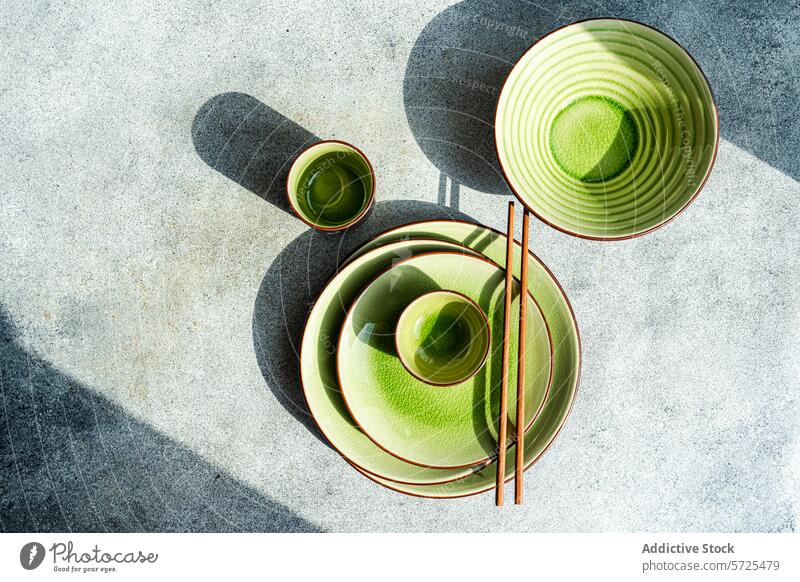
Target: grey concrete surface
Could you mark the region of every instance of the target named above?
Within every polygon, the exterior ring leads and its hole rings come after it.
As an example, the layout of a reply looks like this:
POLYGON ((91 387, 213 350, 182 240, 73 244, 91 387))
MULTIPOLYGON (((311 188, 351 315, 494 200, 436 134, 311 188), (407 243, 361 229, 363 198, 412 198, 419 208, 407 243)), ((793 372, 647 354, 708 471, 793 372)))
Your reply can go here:
POLYGON ((800 244, 800 118, 797 114, 800 8, 796 2, 382 2, 190 2, 175 3, 0 2, 3 51, 0 60, 0 365, 0 526, 7 531, 796 531, 800 515, 800 244), (573 19, 603 15, 637 19, 659 27, 683 43, 706 71, 719 103, 722 138, 717 165, 703 193, 678 220, 649 236, 620 243, 585 242, 534 224, 532 246, 559 278, 576 310, 584 345, 582 381, 574 411, 551 450, 526 476, 527 505, 496 510, 489 494, 453 501, 420 500, 386 490, 358 475, 321 439, 305 411, 297 379, 296 344, 308 303, 344 254, 375 231, 416 218, 464 216, 501 228, 508 193, 497 177, 489 124, 499 84, 517 55, 543 33, 573 19), (286 211, 279 183, 296 148, 315 138, 337 137, 361 145, 378 169, 377 207, 366 223, 341 238, 315 235, 286 211))

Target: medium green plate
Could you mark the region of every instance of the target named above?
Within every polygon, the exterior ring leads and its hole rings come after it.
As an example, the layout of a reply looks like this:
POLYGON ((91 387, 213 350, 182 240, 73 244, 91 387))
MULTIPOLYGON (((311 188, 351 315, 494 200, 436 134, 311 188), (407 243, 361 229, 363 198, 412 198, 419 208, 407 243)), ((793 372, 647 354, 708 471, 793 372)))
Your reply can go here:
POLYGON ((674 40, 649 26, 625 20, 599 19, 574 23, 546 35, 525 53, 510 72, 499 97, 495 121, 495 138, 499 162, 508 182, 522 203, 549 225, 578 237, 607 240, 641 235, 670 221, 694 199, 709 176, 717 150, 719 127, 717 111, 708 82, 692 57, 674 40))
MULTIPOLYGON (((554 349, 554 361, 552 385, 543 409, 533 426, 526 433, 524 457, 526 469, 536 462, 553 442, 570 412, 578 388, 581 354, 579 332, 571 306, 554 276, 534 254, 528 255, 529 275, 529 291, 537 298, 551 331, 554 349)), ((461 244, 478 252, 502 266, 505 265, 506 236, 496 231, 470 222, 454 221, 425 221, 406 225, 383 233, 359 249, 347 262, 355 261, 377 247, 399 241, 414 239, 437 239, 461 244)), ((492 464, 463 478, 442 484, 422 485, 397 483, 357 469, 373 481, 393 490, 415 496, 438 498, 462 497, 487 491, 495 487, 496 465, 492 464)), ((508 450, 506 461, 506 480, 513 476, 515 451, 513 447, 508 450)), ((519 245, 515 244, 514 272, 518 277, 521 254, 519 245)))
MULTIPOLYGON (((413 257, 399 263, 378 276, 354 302, 342 326, 337 357, 339 381, 350 415, 367 435, 386 451, 410 463, 433 468, 457 468, 485 463, 496 450, 502 370, 505 271, 484 257, 438 252, 413 257), (453 386, 432 386, 411 375, 397 356, 394 334, 399 316, 408 305, 425 294, 440 290, 455 291, 474 301, 488 317, 492 338, 490 351, 485 365, 475 376, 453 386)), ((545 399, 550 384, 552 355, 549 330, 534 298, 526 294, 528 300, 526 390, 526 429, 533 422, 545 399)), ((508 405, 511 427, 516 417, 516 366, 510 366, 508 405)), ((511 322, 519 321, 519 284, 514 280, 511 322)), ((510 354, 518 352, 518 328, 511 325, 510 354)))
POLYGON ((455 243, 430 240, 415 240, 394 242, 364 253, 341 268, 320 293, 308 317, 301 344, 300 359, 302 387, 312 416, 323 434, 334 448, 356 467, 396 482, 415 484, 441 483, 469 475, 473 469, 437 470, 424 468, 406 463, 382 450, 362 432, 351 418, 343 401, 336 374, 336 343, 347 311, 364 286, 378 274, 396 262, 418 254, 439 251, 474 253, 455 243))

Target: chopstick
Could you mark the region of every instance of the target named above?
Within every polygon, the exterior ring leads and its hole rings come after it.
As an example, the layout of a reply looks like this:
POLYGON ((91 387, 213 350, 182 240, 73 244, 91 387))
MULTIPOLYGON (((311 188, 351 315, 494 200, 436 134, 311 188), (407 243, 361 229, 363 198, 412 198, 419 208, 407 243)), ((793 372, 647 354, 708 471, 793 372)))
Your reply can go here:
POLYGON ((515 504, 522 504, 523 500, 524 445, 525 419, 525 381, 526 359, 526 322, 528 279, 528 259, 529 213, 527 209, 523 213, 522 243, 521 254, 519 325, 517 384, 516 417, 516 445, 515 468, 515 504))
POLYGON ((514 202, 510 201, 508 206, 506 260, 505 266, 506 272, 505 284, 504 323, 504 332, 502 362, 502 376, 498 436, 498 458, 496 482, 496 503, 498 507, 503 505, 505 471, 506 467, 507 431, 507 420, 508 380, 510 353, 510 315, 512 300, 513 265, 514 227, 514 202))

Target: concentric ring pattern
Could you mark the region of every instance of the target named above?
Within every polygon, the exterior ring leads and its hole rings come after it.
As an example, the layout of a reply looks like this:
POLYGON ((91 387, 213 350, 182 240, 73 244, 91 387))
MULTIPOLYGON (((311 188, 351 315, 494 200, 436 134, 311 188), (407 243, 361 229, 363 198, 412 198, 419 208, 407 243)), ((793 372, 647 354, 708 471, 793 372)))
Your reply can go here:
POLYGON ((713 96, 704 75, 688 53, 668 36, 643 24, 615 19, 598 19, 571 24, 544 37, 523 55, 510 73, 500 95, 495 122, 495 134, 498 158, 509 184, 523 204, 549 225, 576 236, 601 240, 626 238, 643 234, 667 222, 687 206, 702 187, 713 165, 718 141, 718 118, 713 96), (559 115, 589 98, 599 99, 623 108, 626 127, 619 130, 619 140, 635 136, 626 149, 609 137, 609 124, 593 119, 575 120, 565 138, 556 121, 559 115), (553 152, 553 125, 559 145, 574 139, 574 157, 575 152, 590 151, 607 139, 609 156, 619 156, 620 150, 631 158, 622 165, 612 158, 586 170, 584 179, 567 169, 553 152), (614 173, 606 179, 596 179, 606 167, 614 167, 614 173))

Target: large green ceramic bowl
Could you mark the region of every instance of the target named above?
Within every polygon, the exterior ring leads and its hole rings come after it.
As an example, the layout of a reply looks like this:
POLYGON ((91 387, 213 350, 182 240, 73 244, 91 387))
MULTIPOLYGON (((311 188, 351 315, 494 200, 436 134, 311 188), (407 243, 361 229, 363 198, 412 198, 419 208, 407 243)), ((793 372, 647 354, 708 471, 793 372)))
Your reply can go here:
POLYGON ((409 373, 426 383, 436 386, 449 386, 463 382, 473 376, 484 364, 489 352, 491 336, 488 319, 476 303, 462 294, 447 290, 428 292, 408 305, 398 319, 395 332, 395 348, 400 361, 409 373))
MULTIPOLYGON (((338 347, 337 362, 340 387, 351 416, 369 437, 389 453, 411 463, 434 468, 456 468, 485 463, 496 451, 502 366, 505 271, 486 258, 439 252, 421 255, 404 260, 377 277, 354 302, 343 324, 338 347), (461 383, 446 387, 432 386, 409 373, 401 363, 395 348, 394 331, 399 316, 420 298, 443 289, 461 294, 477 304, 488 318, 493 340, 486 364, 476 375, 461 383)), ((534 298, 525 293, 528 302, 526 387, 525 426, 529 427, 541 409, 550 385, 552 353, 549 330, 534 298)), ((511 321, 519 319, 519 284, 513 283, 511 321)), ((516 391, 510 388, 508 398, 509 421, 512 425, 516 415, 516 391)), ((518 342, 517 326, 511 326, 510 351, 516 354, 518 342)), ((509 386, 516 386, 517 370, 512 366, 509 371, 509 386)))
POLYGON ((495 122, 495 138, 499 162, 508 182, 520 201, 543 221, 560 230, 581 237, 605 240, 627 238, 644 234, 671 220, 696 197, 711 171, 718 145, 718 119, 716 106, 706 78, 692 57, 670 37, 648 26, 626 20, 602 19, 579 22, 556 30, 539 40, 521 57, 509 75, 499 97, 495 122))
MULTIPOLYGON (((320 294, 311 312, 304 332, 301 353, 302 386, 312 415, 323 434, 340 454, 361 473, 385 487, 410 495, 437 498, 448 498, 472 495, 493 489, 496 477, 496 464, 455 470, 428 469, 406 463, 383 451, 363 434, 348 415, 335 380, 335 345, 332 340, 338 332, 346 311, 364 284, 395 261, 415 254, 429 245, 444 244, 456 249, 453 243, 466 247, 463 252, 477 252, 503 266, 505 259, 506 238, 501 233, 472 223, 448 220, 412 223, 377 236, 351 256, 320 294)), ((553 378, 547 400, 536 422, 526 433, 524 460, 526 468, 535 462, 553 442, 568 416, 577 390, 580 365, 580 344, 577 325, 566 297, 551 272, 531 253, 529 257, 529 290, 536 294, 551 330, 554 344, 553 378)), ((510 447, 506 459, 506 480, 513 477, 515 448, 510 447)), ((515 247, 514 274, 519 275, 520 251, 518 243, 515 247)))

